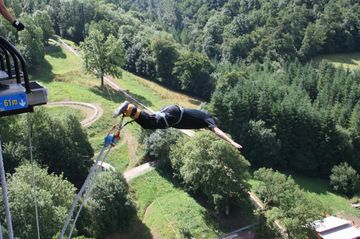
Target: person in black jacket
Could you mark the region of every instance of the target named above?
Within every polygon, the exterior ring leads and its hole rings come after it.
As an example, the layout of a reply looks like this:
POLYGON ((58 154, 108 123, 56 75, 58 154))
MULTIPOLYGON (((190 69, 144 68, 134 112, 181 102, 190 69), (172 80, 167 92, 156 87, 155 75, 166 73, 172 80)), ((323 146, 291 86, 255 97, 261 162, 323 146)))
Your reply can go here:
POLYGON ((23 30, 25 27, 22 23, 14 18, 9 12, 6 6, 5 5, 3 0, 0 0, 0 12, 6 20, 8 20, 12 25, 13 26, 19 31, 23 30))
POLYGON ((239 150, 243 147, 234 141, 229 137, 221 130, 217 126, 216 120, 208 111, 202 110, 183 108, 177 105, 173 105, 167 106, 162 109, 154 114, 149 114, 146 112, 139 109, 134 105, 126 101, 118 107, 113 113, 114 117, 121 115, 128 116, 134 119, 142 128, 147 129, 165 129, 171 127, 181 129, 195 129, 208 128, 218 136, 229 143, 237 149, 239 150))

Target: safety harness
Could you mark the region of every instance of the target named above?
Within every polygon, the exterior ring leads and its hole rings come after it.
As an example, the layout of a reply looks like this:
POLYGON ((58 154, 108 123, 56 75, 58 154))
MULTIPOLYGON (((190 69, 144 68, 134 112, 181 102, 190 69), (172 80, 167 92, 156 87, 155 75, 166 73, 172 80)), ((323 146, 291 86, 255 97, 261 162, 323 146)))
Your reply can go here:
MULTIPOLYGON (((164 108, 159 112, 157 112, 155 113, 156 117, 159 117, 163 119, 168 129, 170 126, 166 118, 166 116, 165 112, 169 107, 169 106, 164 108)), ((172 126, 176 125, 180 123, 183 117, 184 109, 184 108, 180 106, 176 106, 178 107, 180 111, 180 115, 178 121, 173 124, 172 126)))

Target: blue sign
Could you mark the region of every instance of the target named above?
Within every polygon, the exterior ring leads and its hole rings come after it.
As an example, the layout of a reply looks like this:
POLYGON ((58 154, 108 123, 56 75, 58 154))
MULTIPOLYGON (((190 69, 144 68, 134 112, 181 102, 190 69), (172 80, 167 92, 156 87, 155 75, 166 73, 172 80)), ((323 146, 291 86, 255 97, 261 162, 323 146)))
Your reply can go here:
POLYGON ((27 98, 25 92, 21 92, 19 93, 2 96, 0 96, 0 111, 5 111, 21 109, 27 108, 28 106, 27 98))

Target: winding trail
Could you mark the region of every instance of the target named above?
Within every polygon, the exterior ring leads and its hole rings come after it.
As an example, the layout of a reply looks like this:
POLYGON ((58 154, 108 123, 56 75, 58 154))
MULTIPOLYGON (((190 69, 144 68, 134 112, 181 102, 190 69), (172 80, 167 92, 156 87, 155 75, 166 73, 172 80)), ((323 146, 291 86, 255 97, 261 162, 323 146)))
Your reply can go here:
POLYGON ((62 101, 58 102, 51 102, 47 104, 47 107, 58 107, 56 106, 71 107, 77 109, 79 109, 86 114, 86 118, 80 122, 82 126, 87 127, 91 125, 95 122, 102 116, 103 112, 102 108, 98 105, 88 103, 72 101, 62 101))

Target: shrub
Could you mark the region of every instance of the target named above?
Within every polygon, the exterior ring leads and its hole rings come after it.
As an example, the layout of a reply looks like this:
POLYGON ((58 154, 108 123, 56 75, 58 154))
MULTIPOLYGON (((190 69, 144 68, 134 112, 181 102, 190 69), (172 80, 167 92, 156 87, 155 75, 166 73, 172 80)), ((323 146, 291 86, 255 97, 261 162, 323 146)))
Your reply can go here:
POLYGON ((103 238, 112 233, 121 232, 127 229, 132 221, 132 220, 136 214, 136 209, 128 194, 129 190, 128 185, 121 174, 114 172, 103 172, 98 177, 95 183, 95 185, 88 202, 88 207, 91 220, 91 234, 97 238, 103 238))
POLYGON ((359 175, 349 164, 345 162, 335 166, 332 168, 330 178, 330 184, 333 190, 339 193, 345 194, 346 196, 350 197, 354 195, 354 193, 358 190, 360 181, 359 175))
POLYGON ((160 160, 163 162, 169 162, 169 154, 171 146, 175 144, 177 140, 181 137, 181 135, 180 131, 175 129, 173 129, 159 130, 161 129, 154 131, 143 140, 143 143, 145 147, 145 151, 146 155, 152 159, 156 160, 160 160))

